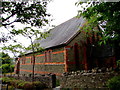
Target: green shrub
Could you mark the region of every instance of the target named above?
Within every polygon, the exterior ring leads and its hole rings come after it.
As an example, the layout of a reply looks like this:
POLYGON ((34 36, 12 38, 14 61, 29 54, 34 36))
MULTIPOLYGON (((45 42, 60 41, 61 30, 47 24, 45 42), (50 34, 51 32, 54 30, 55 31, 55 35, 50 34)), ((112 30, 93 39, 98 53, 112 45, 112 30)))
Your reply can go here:
POLYGON ((110 89, 119 90, 120 90, 120 76, 116 76, 108 80, 107 85, 110 89))
POLYGON ((11 85, 17 88, 18 88, 20 83, 24 83, 24 81, 20 80, 13 80, 10 82, 10 86, 11 85))
POLYGON ((16 80, 13 78, 4 77, 1 79, 3 84, 10 84, 11 81, 16 80))
POLYGON ((6 64, 2 64, 0 67, 1 70, 2 68, 2 73, 5 74, 6 73, 10 73, 14 72, 14 66, 16 65, 6 64))
POLYGON ((45 88, 47 86, 45 84, 40 82, 41 81, 35 81, 34 80, 33 85, 35 88, 40 88, 38 89, 42 88, 45 88))
POLYGON ((27 88, 31 88, 32 86, 31 82, 23 81, 19 81, 18 86, 17 84, 17 88, 21 88, 22 89, 27 88), (25 86, 28 84, 30 86, 25 86))
POLYGON ((12 86, 16 88, 25 89, 37 89, 46 88, 46 85, 42 83, 39 81, 30 82, 21 80, 17 80, 13 78, 4 77, 0 79, 1 81, 2 79, 2 83, 11 85, 12 86))
POLYGON ((10 72, 10 64, 2 64, 1 68, 2 66, 2 73, 6 73, 10 72))
POLYGON ((25 82, 21 82, 18 84, 18 88, 25 89, 37 89, 40 88, 38 89, 44 88, 47 86, 39 81, 30 82, 24 81, 25 82))

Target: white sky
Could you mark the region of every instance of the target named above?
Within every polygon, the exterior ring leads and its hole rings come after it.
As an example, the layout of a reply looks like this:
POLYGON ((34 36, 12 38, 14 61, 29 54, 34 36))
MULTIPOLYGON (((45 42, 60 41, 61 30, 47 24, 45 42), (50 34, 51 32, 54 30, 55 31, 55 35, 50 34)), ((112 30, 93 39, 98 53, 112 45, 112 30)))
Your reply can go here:
POLYGON ((55 0, 51 1, 48 5, 48 8, 47 9, 50 14, 52 14, 54 21, 53 20, 52 24, 57 25, 58 25, 72 18, 77 15, 78 8, 79 7, 75 6, 75 3, 79 0, 55 0))

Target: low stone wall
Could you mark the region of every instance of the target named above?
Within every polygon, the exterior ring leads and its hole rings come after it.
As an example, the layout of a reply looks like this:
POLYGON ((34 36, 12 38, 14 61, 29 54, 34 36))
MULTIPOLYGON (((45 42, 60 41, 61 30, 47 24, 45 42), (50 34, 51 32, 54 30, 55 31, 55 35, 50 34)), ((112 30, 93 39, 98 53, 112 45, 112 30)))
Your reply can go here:
POLYGON ((106 83, 108 80, 109 79, 113 77, 113 76, 117 76, 120 75, 120 73, 110 72, 98 73, 94 73, 90 72, 92 73, 87 72, 83 72, 78 71, 74 72, 64 73, 60 78, 59 76, 61 87, 62 88, 106 88, 106 83))
MULTIPOLYGON (((39 81, 43 83, 49 88, 54 88, 56 85, 56 76, 57 75, 53 74, 39 75, 41 74, 37 75, 34 75, 34 81, 39 81)), ((5 75, 5 77, 15 78, 16 79, 21 80, 28 81, 32 82, 33 80, 33 78, 31 74, 27 75, 25 74, 17 75, 19 74, 15 74, 13 75, 5 75)))

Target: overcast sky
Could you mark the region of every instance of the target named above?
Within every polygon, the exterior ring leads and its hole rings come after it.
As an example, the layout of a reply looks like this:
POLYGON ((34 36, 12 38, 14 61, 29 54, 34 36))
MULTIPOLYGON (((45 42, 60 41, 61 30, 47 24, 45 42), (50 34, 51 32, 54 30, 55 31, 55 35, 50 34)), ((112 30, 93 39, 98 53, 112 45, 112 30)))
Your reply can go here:
POLYGON ((54 0, 52 1, 48 4, 48 6, 47 11, 53 16, 54 22, 53 20, 52 24, 57 25, 58 25, 68 20, 77 15, 78 8, 79 7, 75 6, 75 3, 79 0, 54 0))

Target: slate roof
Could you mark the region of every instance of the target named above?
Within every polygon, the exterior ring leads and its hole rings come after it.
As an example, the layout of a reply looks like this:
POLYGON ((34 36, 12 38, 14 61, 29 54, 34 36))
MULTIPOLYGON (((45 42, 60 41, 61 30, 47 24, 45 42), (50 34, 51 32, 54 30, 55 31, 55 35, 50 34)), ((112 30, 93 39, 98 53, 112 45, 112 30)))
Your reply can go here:
POLYGON ((83 17, 77 18, 75 17, 57 26, 50 31, 50 33, 49 37, 48 37, 45 39, 39 40, 35 40, 34 43, 40 43, 40 46, 46 49, 49 48, 65 44, 80 30, 80 26, 81 28, 85 22, 85 19, 83 17))

